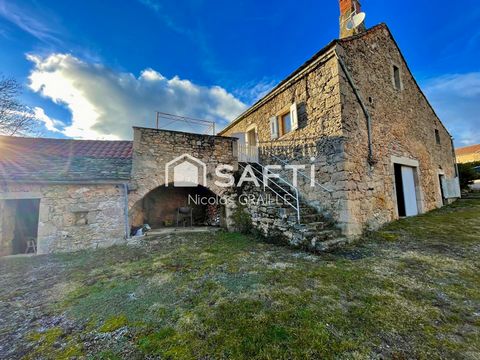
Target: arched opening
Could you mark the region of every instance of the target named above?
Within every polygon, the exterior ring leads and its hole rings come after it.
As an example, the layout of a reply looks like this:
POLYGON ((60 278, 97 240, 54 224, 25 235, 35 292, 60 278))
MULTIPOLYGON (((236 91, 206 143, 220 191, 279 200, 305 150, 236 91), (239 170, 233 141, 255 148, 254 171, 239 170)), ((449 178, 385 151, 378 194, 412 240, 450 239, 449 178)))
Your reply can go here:
POLYGON ((131 226, 138 226, 148 224, 153 229, 180 227, 186 227, 213 226, 217 227, 225 225, 225 211, 224 206, 218 197, 209 189, 200 185, 195 187, 176 187, 170 185, 168 186, 161 186, 151 191, 135 204, 131 212, 131 226))

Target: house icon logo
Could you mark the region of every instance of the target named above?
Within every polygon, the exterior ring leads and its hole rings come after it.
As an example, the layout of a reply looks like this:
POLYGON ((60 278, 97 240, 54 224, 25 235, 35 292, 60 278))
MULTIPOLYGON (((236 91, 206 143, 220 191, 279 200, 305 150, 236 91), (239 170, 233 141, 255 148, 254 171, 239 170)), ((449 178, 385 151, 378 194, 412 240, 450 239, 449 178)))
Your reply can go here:
POLYGON ((171 179, 170 174, 173 173, 173 183, 174 187, 195 187, 199 185, 207 186, 206 164, 200 160, 188 154, 182 154, 166 164, 165 167, 165 186, 168 186, 171 179))

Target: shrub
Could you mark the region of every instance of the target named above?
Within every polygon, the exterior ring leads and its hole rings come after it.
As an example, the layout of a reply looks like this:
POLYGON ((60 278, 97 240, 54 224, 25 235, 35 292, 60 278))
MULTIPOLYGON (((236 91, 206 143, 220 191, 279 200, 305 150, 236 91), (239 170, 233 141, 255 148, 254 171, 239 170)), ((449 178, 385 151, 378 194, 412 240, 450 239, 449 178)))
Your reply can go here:
POLYGON ((477 163, 465 163, 463 164, 458 164, 459 175, 460 181, 460 187, 463 189, 468 189, 468 185, 472 184, 474 180, 478 179, 480 178, 480 174, 475 171, 474 167, 475 167, 477 163))
POLYGON ((253 228, 251 216, 247 211, 243 205, 237 204, 237 206, 234 211, 232 215, 232 219, 238 231, 243 234, 251 234, 253 228))

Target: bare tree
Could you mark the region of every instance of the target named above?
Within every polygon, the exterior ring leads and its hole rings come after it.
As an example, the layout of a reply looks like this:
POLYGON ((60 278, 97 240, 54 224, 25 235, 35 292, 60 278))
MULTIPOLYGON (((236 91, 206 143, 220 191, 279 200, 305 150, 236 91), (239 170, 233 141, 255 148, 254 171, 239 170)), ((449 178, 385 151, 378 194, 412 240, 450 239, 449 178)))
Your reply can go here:
POLYGON ((36 127, 37 123, 34 113, 30 108, 20 102, 19 98, 22 92, 22 85, 12 78, 7 78, 2 76, 0 79, 0 134, 9 135, 19 135, 32 134, 36 127))

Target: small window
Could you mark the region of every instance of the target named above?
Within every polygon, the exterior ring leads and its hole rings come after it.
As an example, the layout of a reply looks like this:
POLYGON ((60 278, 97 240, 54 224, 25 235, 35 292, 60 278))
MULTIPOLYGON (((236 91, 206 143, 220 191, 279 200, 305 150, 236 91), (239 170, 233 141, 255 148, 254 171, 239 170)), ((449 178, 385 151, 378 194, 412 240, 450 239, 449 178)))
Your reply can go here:
POLYGON ((79 226, 84 225, 88 225, 88 211, 79 211, 81 212, 76 212, 74 213, 75 217, 75 225, 79 226))
POLYGON ((436 142, 439 146, 441 142, 440 140, 440 136, 439 131, 438 129, 435 129, 435 136, 436 142))
POLYGON ((397 90, 401 90, 402 88, 400 71, 399 67, 395 65, 393 65, 393 75, 394 85, 397 90))
POLYGON ((294 101, 289 107, 288 110, 286 109, 279 115, 274 116, 270 118, 270 122, 271 138, 276 139, 286 134, 294 131, 298 129, 298 112, 297 105, 294 101))
POLYGON ((279 126, 279 132, 280 136, 282 136, 288 133, 292 130, 291 117, 291 116, 290 112, 287 113, 279 117, 280 121, 279 126))

